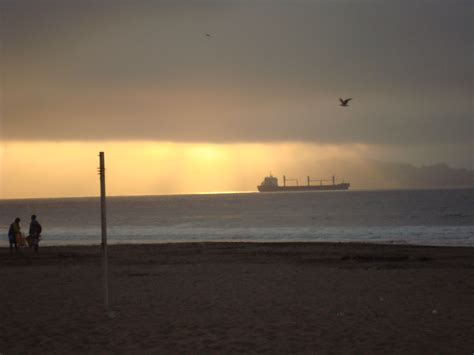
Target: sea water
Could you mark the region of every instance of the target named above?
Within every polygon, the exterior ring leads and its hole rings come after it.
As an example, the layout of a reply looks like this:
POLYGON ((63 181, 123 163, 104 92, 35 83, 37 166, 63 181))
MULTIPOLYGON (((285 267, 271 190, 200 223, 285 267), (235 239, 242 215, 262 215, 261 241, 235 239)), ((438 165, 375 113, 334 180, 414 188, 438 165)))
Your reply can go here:
MULTIPOLYGON (((292 193, 254 193, 125 197, 108 197, 107 205, 108 240, 110 244, 131 243, 194 242, 217 241, 282 242, 366 242, 429 245, 462 246, 474 246, 474 189, 452 189, 446 190, 343 191, 292 193)), ((59 199, 0 200, 0 245, 6 246, 8 226, 17 216, 21 218, 22 231, 27 232, 31 214, 36 214, 43 227, 42 245, 66 245, 99 244, 101 239, 99 198, 68 198, 59 199)))

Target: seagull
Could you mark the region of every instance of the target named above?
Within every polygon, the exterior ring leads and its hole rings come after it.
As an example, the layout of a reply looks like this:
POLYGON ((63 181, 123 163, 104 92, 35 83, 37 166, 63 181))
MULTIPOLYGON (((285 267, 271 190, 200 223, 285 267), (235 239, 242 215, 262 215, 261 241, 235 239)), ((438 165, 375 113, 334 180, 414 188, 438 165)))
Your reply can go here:
POLYGON ((351 98, 349 98, 344 100, 341 98, 339 98, 339 100, 341 103, 340 107, 341 106, 344 107, 348 107, 348 102, 353 99, 351 98))

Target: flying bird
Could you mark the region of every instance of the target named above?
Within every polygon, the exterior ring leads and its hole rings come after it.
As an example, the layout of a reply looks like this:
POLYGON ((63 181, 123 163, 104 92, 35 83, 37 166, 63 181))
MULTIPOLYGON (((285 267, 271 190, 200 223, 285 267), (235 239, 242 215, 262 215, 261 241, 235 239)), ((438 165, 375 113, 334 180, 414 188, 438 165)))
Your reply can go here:
POLYGON ((344 100, 341 98, 339 98, 339 100, 341 103, 341 105, 339 106, 346 107, 350 106, 348 104, 351 99, 352 101, 352 98, 349 98, 344 100))
POLYGON ((211 34, 207 33, 206 34, 205 36, 209 38, 210 36, 211 38, 211 34))

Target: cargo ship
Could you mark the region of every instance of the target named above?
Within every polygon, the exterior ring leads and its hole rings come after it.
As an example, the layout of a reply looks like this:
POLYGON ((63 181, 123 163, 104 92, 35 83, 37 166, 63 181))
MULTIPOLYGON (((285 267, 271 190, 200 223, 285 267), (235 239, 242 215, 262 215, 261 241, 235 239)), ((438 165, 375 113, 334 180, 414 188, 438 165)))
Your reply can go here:
POLYGON ((308 176, 306 185, 299 185, 297 179, 289 179, 283 176, 283 186, 278 186, 278 179, 270 174, 270 176, 265 177, 262 183, 257 187, 259 192, 275 192, 284 191, 288 192, 299 191, 320 191, 343 190, 348 190, 350 186, 350 183, 344 181, 340 183, 336 184, 335 176, 332 176, 332 179, 313 179, 308 176), (292 185, 287 185, 288 182, 292 183, 292 185))

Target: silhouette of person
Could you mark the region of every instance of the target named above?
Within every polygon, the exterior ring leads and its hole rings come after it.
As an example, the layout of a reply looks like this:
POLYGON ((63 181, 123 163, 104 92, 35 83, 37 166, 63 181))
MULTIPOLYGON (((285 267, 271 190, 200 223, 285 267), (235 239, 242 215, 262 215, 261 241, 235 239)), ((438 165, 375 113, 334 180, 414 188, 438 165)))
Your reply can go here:
POLYGON ((37 215, 32 215, 31 218, 30 226, 29 230, 29 234, 32 239, 32 244, 36 253, 38 252, 39 242, 42 230, 41 224, 37 221, 36 216, 37 215))
POLYGON ((14 245, 16 251, 18 251, 17 242, 17 237, 21 232, 20 222, 20 218, 16 217, 14 221, 10 226, 9 228, 8 235, 10 247, 10 253, 14 252, 13 251, 13 247, 14 245))

